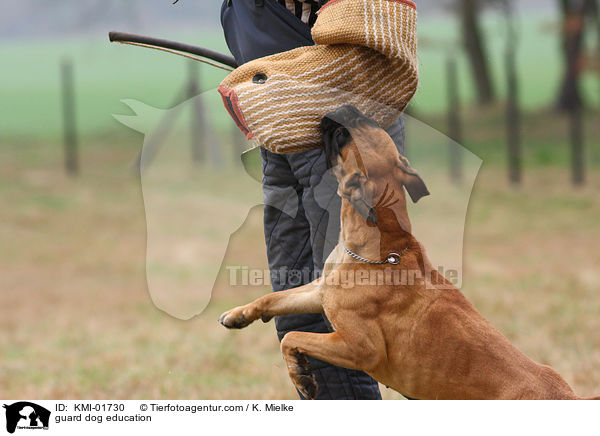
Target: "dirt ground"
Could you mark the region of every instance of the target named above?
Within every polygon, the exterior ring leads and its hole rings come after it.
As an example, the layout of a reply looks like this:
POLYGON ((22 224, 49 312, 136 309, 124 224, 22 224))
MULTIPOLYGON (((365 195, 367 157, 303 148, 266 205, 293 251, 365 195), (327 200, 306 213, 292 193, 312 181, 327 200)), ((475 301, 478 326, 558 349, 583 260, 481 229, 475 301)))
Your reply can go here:
MULTIPOLYGON (((296 397, 287 376, 272 324, 258 323, 243 331, 228 332, 215 322, 222 311, 261 295, 263 288, 243 292, 227 287, 226 273, 221 272, 211 302, 203 314, 187 322, 176 319, 155 308, 148 293, 145 274, 146 224, 140 182, 126 169, 132 155, 131 149, 91 147, 84 156, 82 176, 74 180, 64 177, 57 156, 42 156, 31 146, 3 150, 0 162, 0 196, 2 200, 0 235, 0 398, 78 399, 292 399, 296 397)), ((528 170, 523 188, 511 189, 502 170, 484 165, 471 198, 464 241, 464 293, 489 320, 524 352, 539 362, 554 366, 581 396, 600 395, 600 220, 600 174, 591 174, 588 186, 575 191, 569 184, 566 170, 528 170)), ((240 261, 265 257, 259 210, 255 209, 238 237, 240 242, 230 255, 240 261)), ((216 211, 231 206, 235 200, 221 198, 211 185, 216 211)), ((400 395, 384 389, 385 399, 398 399, 400 395)), ((235 185, 237 173, 231 170, 228 183, 235 185)), ((212 278, 207 276, 198 286, 211 286, 212 278)))

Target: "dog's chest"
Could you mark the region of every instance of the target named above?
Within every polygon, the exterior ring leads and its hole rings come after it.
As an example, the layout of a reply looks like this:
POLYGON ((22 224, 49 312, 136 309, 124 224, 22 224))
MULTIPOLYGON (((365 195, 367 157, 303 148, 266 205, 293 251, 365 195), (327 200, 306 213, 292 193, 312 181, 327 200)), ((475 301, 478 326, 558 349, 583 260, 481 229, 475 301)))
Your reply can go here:
POLYGON ((327 260, 323 273, 321 285, 321 297, 324 310, 328 318, 332 323, 334 327, 338 318, 347 316, 371 319, 385 311, 391 300, 389 293, 393 291, 390 287, 373 285, 373 279, 376 284, 382 266, 364 265, 348 261, 342 246, 338 245, 333 251, 327 260))

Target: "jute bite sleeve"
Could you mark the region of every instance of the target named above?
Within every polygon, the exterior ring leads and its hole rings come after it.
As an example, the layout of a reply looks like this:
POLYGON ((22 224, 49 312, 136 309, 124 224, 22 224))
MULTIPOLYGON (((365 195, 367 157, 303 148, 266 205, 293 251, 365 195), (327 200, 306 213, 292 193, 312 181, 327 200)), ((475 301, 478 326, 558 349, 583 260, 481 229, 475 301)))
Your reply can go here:
POLYGON ((226 109, 248 139, 254 139, 262 146, 275 153, 293 153, 323 147, 318 127, 324 115, 344 105, 352 105, 387 129, 400 115, 416 92, 418 80, 416 21, 416 5, 410 0, 331 0, 322 7, 312 31, 312 36, 316 44, 257 59, 243 65, 230 74, 219 87, 226 109))

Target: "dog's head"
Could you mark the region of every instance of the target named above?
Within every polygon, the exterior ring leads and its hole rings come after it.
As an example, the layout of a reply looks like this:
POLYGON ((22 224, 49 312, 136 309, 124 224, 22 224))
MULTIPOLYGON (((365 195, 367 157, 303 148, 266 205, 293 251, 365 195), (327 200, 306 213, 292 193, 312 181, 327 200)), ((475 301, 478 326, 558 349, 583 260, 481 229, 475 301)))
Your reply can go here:
POLYGON ((339 183, 338 193, 343 198, 349 200, 359 214, 368 221, 377 223, 376 207, 389 206, 390 201, 394 201, 392 193, 398 190, 405 203, 404 191, 395 187, 404 187, 414 203, 430 193, 423 180, 415 170, 411 168, 407 159, 400 155, 395 144, 389 135, 375 122, 367 118, 357 108, 350 106, 345 106, 326 115, 321 122, 321 128, 328 167, 332 168, 339 183))

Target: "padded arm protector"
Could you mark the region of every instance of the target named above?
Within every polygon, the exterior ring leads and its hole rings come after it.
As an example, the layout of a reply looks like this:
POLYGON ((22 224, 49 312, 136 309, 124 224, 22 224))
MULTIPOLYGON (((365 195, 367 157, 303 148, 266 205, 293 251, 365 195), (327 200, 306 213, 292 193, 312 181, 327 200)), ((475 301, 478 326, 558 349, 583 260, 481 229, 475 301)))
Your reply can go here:
POLYGON ((384 128, 388 128, 399 116, 416 92, 418 81, 417 41, 416 32, 416 5, 410 0, 330 0, 319 12, 319 16, 312 30, 315 46, 303 47, 248 62, 231 73, 222 83, 219 89, 227 109, 247 138, 254 139, 262 146, 276 153, 291 153, 323 147, 318 127, 324 115, 344 105, 353 105, 368 117, 376 121, 384 128))

